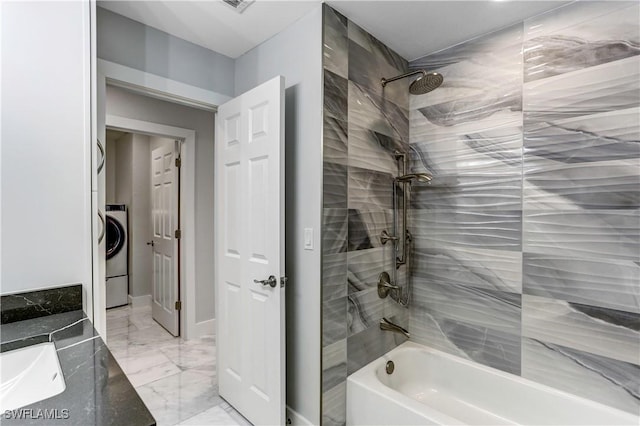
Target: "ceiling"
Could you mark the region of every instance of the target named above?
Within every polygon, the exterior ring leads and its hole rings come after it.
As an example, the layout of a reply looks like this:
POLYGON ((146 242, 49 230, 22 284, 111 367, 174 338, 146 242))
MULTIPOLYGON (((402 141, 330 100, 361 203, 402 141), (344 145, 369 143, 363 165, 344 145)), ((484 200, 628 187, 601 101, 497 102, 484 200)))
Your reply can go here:
POLYGON ((267 0, 257 0, 241 13, 219 0, 210 1, 160 1, 156 0, 146 1, 133 0, 125 1, 99 1, 98 6, 217 52, 221 53, 232 58, 236 58, 256 46, 283 30, 319 4, 320 0, 273 1, 267 0))
MULTIPOLYGON (((474 1, 337 0, 327 0, 327 3, 378 38, 405 58, 411 60, 506 26, 570 2, 537 0, 517 1, 478 0, 474 1)), ((99 6, 173 35, 234 58, 239 56, 286 28, 319 4, 322 0, 291 0, 287 1, 257 0, 240 14, 221 1, 137 1, 98 1, 99 6)))

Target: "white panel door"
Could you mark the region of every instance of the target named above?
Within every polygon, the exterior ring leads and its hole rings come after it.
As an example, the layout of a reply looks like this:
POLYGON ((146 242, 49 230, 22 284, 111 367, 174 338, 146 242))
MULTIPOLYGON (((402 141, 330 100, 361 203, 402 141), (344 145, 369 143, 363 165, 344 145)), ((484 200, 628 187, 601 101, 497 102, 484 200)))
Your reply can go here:
POLYGON ((216 264, 219 394, 254 424, 285 425, 285 289, 281 282, 284 271, 284 78, 279 76, 220 106, 218 110, 217 121, 215 190, 216 194, 216 264))
POLYGON ((179 299, 177 266, 178 262, 178 241, 175 234, 179 226, 177 222, 179 181, 178 183, 179 170, 176 164, 176 157, 174 145, 168 145, 156 148, 151 152, 152 188, 152 242, 153 251, 152 316, 155 320, 174 336, 179 336, 179 312, 176 308, 176 303, 179 299))

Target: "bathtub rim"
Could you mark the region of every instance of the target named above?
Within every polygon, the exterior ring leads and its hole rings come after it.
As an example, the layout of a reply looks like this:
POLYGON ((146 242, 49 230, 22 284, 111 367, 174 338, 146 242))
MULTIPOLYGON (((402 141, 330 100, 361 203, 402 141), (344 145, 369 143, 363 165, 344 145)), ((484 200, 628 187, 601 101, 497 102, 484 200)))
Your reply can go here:
MULTIPOLYGON (((640 424, 640 414, 637 416, 632 413, 583 397, 519 376, 491 367, 427 346, 411 341, 407 341, 364 366, 347 377, 347 385, 351 383, 404 406, 411 411, 420 415, 432 417, 441 424, 465 424, 459 420, 426 405, 386 385, 379 380, 376 373, 377 368, 383 368, 387 361, 391 360, 400 353, 417 351, 430 353, 487 373, 497 375, 507 380, 520 382, 536 390, 546 392, 554 396, 571 399, 577 402, 593 405, 597 409, 621 419, 624 423, 633 425, 640 424)), ((347 408, 349 403, 347 399, 347 408)))

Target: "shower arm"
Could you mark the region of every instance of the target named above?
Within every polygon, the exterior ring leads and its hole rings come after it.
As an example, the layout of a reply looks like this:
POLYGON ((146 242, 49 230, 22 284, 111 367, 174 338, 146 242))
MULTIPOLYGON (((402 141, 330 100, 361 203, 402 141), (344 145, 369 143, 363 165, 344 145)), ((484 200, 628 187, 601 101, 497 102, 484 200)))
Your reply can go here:
POLYGON ((416 70, 418 71, 413 71, 397 76, 388 79, 386 78, 382 78, 381 80, 381 84, 384 88, 388 83, 411 76, 417 74, 421 74, 424 76, 423 77, 427 75, 426 71, 422 70, 416 70))

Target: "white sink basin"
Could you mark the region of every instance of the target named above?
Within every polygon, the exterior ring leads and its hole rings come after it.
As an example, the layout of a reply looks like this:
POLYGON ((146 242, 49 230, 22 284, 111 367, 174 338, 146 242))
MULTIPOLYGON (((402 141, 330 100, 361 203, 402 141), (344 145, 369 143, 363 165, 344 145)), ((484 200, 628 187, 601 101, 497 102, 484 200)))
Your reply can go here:
POLYGON ((0 412, 11 410, 54 396, 62 392, 66 388, 54 343, 42 343, 6 352, 0 353, 0 412))

